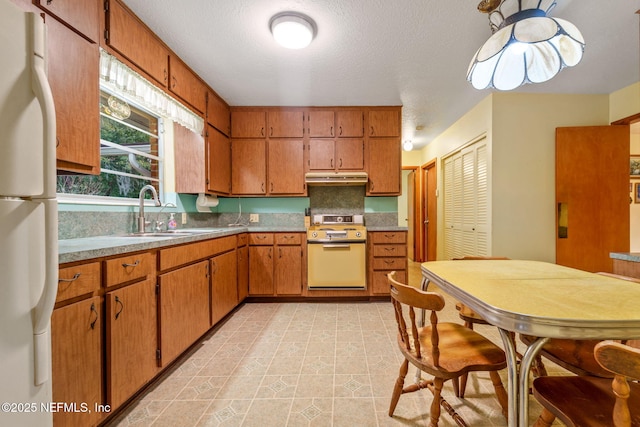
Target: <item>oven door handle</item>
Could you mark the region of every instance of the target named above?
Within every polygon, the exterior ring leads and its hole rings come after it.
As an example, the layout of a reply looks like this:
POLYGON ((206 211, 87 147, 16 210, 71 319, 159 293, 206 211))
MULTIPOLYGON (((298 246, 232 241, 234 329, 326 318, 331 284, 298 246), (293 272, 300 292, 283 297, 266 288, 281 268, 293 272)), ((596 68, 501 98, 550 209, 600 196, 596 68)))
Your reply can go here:
POLYGON ((343 243, 339 244, 323 244, 323 248, 350 248, 351 244, 347 243, 343 243))

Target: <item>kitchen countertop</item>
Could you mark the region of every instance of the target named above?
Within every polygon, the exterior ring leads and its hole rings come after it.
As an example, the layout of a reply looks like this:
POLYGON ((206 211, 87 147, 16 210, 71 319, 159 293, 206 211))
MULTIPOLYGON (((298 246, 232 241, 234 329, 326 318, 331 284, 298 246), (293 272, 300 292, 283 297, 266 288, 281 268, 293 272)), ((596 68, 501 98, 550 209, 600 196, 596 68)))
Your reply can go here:
MULTIPOLYGON (((179 244, 188 243, 238 234, 246 232, 306 232, 306 227, 282 227, 272 226, 268 227, 223 227, 188 229, 179 229, 175 231, 197 231, 197 233, 186 235, 147 236, 117 235, 111 235, 59 240, 59 264, 81 261, 139 251, 154 249, 179 244)), ((368 227, 367 231, 408 231, 407 227, 377 225, 368 227)), ((637 261, 640 262, 640 256, 637 261)))
POLYGON ((197 231, 197 233, 186 235, 146 236, 116 235, 98 236, 82 238, 59 240, 59 264, 81 261, 97 258, 164 247, 178 244, 195 242, 209 239, 223 237, 248 232, 306 232, 306 228, 302 227, 220 227, 217 228, 179 229, 175 231, 197 231))
POLYGON ((635 262, 639 262, 640 264, 640 253, 622 252, 611 252, 610 254, 610 258, 624 261, 635 262))

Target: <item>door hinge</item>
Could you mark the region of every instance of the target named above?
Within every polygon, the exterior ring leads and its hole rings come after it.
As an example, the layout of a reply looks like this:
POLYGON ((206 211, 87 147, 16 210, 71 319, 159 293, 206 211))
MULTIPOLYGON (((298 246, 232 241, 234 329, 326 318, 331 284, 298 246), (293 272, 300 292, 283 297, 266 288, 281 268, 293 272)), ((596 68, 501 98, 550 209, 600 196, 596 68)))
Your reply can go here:
POLYGON ((107 29, 105 29, 104 34, 105 40, 107 40, 108 42, 109 38, 109 30, 107 29))
POLYGON ((110 1, 106 0, 104 2, 104 10, 105 12, 109 11, 109 2, 110 1))
POLYGON ((157 360, 161 360, 161 351, 162 350, 158 349, 156 351, 156 358, 157 360))
POLYGON ((157 283, 155 286, 155 292, 156 296, 159 295, 160 287, 159 283, 158 285, 157 283))

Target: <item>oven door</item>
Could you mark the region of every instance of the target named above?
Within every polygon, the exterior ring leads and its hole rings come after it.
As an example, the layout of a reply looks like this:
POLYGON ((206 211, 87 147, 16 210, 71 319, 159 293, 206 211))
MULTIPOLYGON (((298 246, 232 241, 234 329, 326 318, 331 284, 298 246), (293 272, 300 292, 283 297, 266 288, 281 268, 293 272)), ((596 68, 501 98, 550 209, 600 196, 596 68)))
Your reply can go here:
POLYGON ((313 242, 308 242, 308 289, 332 288, 366 289, 366 242, 362 242, 333 242, 329 243, 313 242))

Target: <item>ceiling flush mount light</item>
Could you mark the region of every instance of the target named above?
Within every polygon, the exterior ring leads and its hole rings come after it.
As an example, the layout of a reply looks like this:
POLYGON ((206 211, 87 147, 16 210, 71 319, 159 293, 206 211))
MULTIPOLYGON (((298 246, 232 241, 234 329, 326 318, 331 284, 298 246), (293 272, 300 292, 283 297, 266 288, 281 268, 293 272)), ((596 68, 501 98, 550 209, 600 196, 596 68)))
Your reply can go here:
POLYGON ((403 148, 405 151, 409 151, 413 150, 414 147, 412 141, 410 140, 406 140, 403 144, 403 148))
POLYGON ((273 16, 269 23, 270 29, 276 41, 285 48, 294 49, 300 49, 308 46, 316 35, 317 29, 315 22, 309 17, 303 14, 296 12, 283 12, 273 16))
POLYGON ((489 14, 490 24, 493 34, 476 53, 468 68, 467 79, 477 89, 495 88, 499 90, 511 90, 527 83, 540 83, 551 79, 565 67, 575 66, 581 61, 585 45, 584 38, 576 26, 566 20, 548 17, 549 12, 556 6, 557 0, 482 0, 478 6, 479 11, 489 14))

